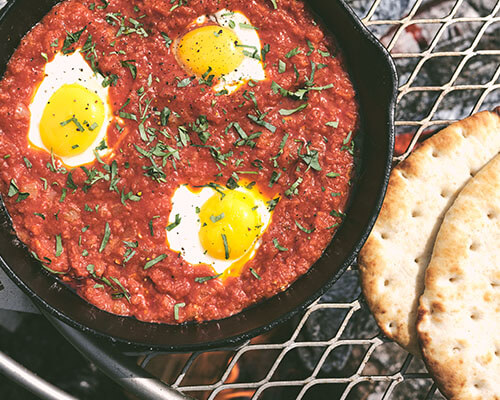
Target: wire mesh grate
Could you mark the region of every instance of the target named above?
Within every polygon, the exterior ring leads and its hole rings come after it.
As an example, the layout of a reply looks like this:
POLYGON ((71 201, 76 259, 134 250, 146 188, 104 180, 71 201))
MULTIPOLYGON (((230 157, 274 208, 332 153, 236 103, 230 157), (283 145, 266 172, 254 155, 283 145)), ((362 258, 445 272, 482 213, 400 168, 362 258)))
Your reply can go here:
MULTIPOLYGON (((284 325, 239 347, 189 354, 149 355, 142 360, 142 366, 177 389, 198 399, 370 399, 442 399, 421 360, 410 355, 381 335, 361 296, 356 266, 346 272, 327 294, 313 304, 302 314, 284 325)), ((398 133, 395 162, 404 159, 420 140, 452 122, 484 109, 492 109, 500 103, 500 1, 488 0, 453 1, 443 0, 402 0, 398 2, 387 0, 350 0, 350 4, 363 21, 390 51, 396 63, 400 80, 399 87, 396 128, 398 133)))

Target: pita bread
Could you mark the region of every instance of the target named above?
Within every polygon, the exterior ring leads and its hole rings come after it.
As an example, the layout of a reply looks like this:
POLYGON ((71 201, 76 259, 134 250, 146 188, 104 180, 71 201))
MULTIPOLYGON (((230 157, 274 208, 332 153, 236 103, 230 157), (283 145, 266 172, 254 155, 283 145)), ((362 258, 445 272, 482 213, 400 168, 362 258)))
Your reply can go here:
POLYGON ((413 354, 420 354, 415 330, 418 300, 424 289, 424 274, 430 259, 436 235, 444 215, 468 180, 500 151, 500 118, 496 113, 482 112, 453 124, 428 139, 405 160, 393 169, 384 203, 374 228, 359 256, 362 288, 367 302, 383 332, 413 354))
POLYGON ((424 293, 420 299, 417 330, 421 342, 424 359, 437 384, 448 398, 456 400, 489 399, 500 399, 500 231, 500 156, 497 156, 467 184, 447 213, 437 236, 432 257, 426 272, 424 293))

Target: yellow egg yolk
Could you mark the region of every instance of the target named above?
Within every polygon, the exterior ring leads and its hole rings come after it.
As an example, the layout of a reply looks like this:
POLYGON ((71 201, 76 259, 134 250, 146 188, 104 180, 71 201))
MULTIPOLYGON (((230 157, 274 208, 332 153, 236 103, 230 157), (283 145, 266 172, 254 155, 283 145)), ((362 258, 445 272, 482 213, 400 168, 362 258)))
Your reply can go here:
POLYGON ((201 225, 199 236, 202 245, 209 255, 215 258, 230 260, 240 258, 251 246, 260 233, 262 227, 260 215, 256 209, 256 202, 253 194, 249 191, 244 193, 236 190, 224 191, 224 195, 216 194, 206 201, 202 207, 199 214, 201 225))
POLYGON ((77 155, 83 153, 95 140, 104 121, 105 115, 105 108, 103 102, 98 95, 78 84, 64 84, 51 97, 45 107, 39 126, 41 139, 44 145, 56 155, 64 157, 77 155))
POLYGON ((238 36, 229 28, 216 25, 210 25, 197 28, 185 34, 179 41, 176 47, 176 55, 180 63, 188 70, 196 75, 201 76, 206 73, 215 75, 217 77, 227 74, 235 69, 240 65, 244 58, 242 47, 237 46, 238 40, 238 36))

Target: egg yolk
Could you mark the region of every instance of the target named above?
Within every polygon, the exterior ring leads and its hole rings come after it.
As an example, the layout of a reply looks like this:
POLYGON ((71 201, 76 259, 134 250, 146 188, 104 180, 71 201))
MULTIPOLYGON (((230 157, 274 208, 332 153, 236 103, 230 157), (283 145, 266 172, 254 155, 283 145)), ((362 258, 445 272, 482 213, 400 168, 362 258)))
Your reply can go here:
POLYGON ((256 201, 251 192, 244 193, 236 190, 232 190, 224 192, 224 195, 216 194, 206 201, 202 207, 199 214, 201 225, 199 236, 202 245, 209 255, 215 258, 230 260, 239 258, 250 248, 254 241, 259 236, 261 229, 261 219, 256 207, 256 201))
POLYGON ((210 25, 197 28, 185 34, 179 41, 176 48, 176 54, 178 59, 188 70, 197 75, 201 76, 209 71, 209 73, 219 77, 228 73, 234 70, 240 65, 244 58, 242 47, 237 46, 238 40, 238 36, 229 28, 216 25, 210 25))
POLYGON ((45 107, 39 126, 41 139, 46 148, 51 150, 55 155, 64 157, 77 155, 83 153, 95 140, 104 121, 105 115, 105 110, 103 102, 97 94, 78 84, 64 84, 51 97, 45 107))

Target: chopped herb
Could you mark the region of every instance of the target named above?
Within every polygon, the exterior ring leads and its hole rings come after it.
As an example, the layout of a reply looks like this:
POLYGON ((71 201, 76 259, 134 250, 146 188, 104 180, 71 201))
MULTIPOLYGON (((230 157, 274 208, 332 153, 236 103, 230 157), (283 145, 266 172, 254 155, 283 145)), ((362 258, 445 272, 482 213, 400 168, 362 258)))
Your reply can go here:
POLYGON ((86 25, 84 28, 79 31, 72 33, 66 31, 67 35, 64 41, 62 49, 63 54, 67 54, 71 53, 75 51, 75 49, 70 47, 74 44, 79 40, 82 34, 86 29, 86 25))
POLYGON ((75 190, 79 188, 78 187, 74 182, 72 176, 72 172, 69 172, 67 176, 66 186, 70 189, 71 189, 75 190))
POLYGON ((135 114, 123 112, 119 112, 119 116, 122 118, 129 119, 137 122, 137 116, 135 114))
POLYGON ((34 211, 34 215, 41 217, 44 221, 45 219, 45 215, 41 213, 35 212, 34 211))
POLYGON ((275 238, 274 237, 273 242, 274 245, 279 251, 283 252, 288 251, 288 249, 280 245, 277 239, 275 238))
POLYGON ((316 171, 321 171, 322 169, 319 163, 319 152, 316 150, 312 150, 306 145, 305 150, 306 148, 306 153, 302 154, 299 153, 299 157, 304 161, 307 166, 307 168, 306 172, 311 168, 316 171))
POLYGON ((223 242, 225 254, 225 258, 226 260, 229 259, 229 249, 226 235, 225 234, 221 234, 223 242))
POLYGON ((73 117, 60 123, 61 126, 65 126, 72 122, 74 123, 77 129, 77 131, 81 132, 85 131, 84 127, 82 125, 77 119, 77 118, 73 116, 73 117))
POLYGON ((289 51, 285 56, 285 57, 289 59, 290 58, 296 55, 301 53, 301 51, 298 47, 289 51))
POLYGON ((298 187, 303 181, 303 180, 300 176, 290 187, 290 188, 285 191, 285 195, 289 197, 290 197, 293 195, 297 195, 298 193, 298 187))
POLYGON ((350 153, 348 154, 354 155, 354 142, 352 139, 352 131, 350 131, 346 138, 343 141, 343 145, 340 150, 343 151, 347 151, 350 153), (350 145, 349 143, 350 141, 350 145))
POLYGON ((108 222, 106 222, 104 234, 99 250, 99 253, 103 253, 102 252, 106 247, 110 237, 111 233, 110 227, 108 222))
POLYGON ((193 81, 195 77, 193 76, 194 77, 189 77, 181 80, 178 82, 177 87, 180 88, 186 87, 193 81))
POLYGON ((330 127, 337 128, 339 125, 339 121, 329 121, 331 122, 327 122, 325 125, 330 127))
POLYGON ((8 193, 8 197, 13 197, 17 194, 18 196, 16 200, 16 202, 20 202, 26 199, 30 194, 27 192, 21 192, 13 179, 11 179, 9 188, 8 193))
POLYGON ((286 63, 280 59, 278 63, 278 72, 281 74, 285 72, 286 72, 286 63))
POLYGON ((130 294, 124 287, 118 279, 114 277, 110 277, 111 280, 118 285, 121 290, 121 292, 113 293, 112 295, 114 298, 118 298, 125 297, 128 302, 130 303, 130 294))
POLYGON ((277 128, 271 124, 263 120, 263 117, 257 117, 253 115, 249 114, 246 116, 251 120, 258 125, 265 127, 267 129, 273 133, 275 133, 277 128))
POLYGON ((328 172, 326 175, 326 177, 333 178, 340 176, 340 174, 335 172, 328 172))
POLYGON ((336 217, 340 218, 344 218, 345 216, 345 214, 341 212, 334 210, 333 209, 330 213, 330 215, 336 217))
POLYGON ((313 233, 315 230, 315 228, 309 229, 307 229, 300 224, 296 219, 295 222, 295 223, 299 229, 308 234, 313 233))
POLYGON ((135 79, 137 75, 137 68, 133 63, 137 62, 134 60, 124 60, 126 61, 121 61, 121 65, 129 69, 133 79, 135 79))
POLYGON ((160 32, 161 35, 165 41, 165 45, 167 48, 171 45, 173 41, 166 33, 162 32, 160 32))
POLYGON ((153 223, 154 219, 160 218, 160 216, 153 216, 151 220, 150 220, 148 224, 149 226, 151 236, 155 237, 154 236, 154 234, 153 223))
POLYGON ((279 110, 279 114, 283 116, 288 116, 300 111, 304 109, 308 106, 308 103, 305 103, 294 109, 281 109, 279 110))
POLYGON ((219 278, 221 275, 222 277, 222 273, 217 275, 202 277, 197 277, 195 278, 195 282, 200 283, 204 283, 211 280, 219 278))
POLYGON ((221 214, 216 216, 212 215, 210 217, 211 222, 214 223, 215 223, 223 219, 225 215, 223 214, 225 213, 221 213, 221 214))
POLYGON ((150 268, 160 262, 166 258, 167 258, 167 256, 166 254, 162 254, 147 262, 144 266, 144 270, 146 270, 150 268))
POLYGON ((274 9, 276 10, 278 8, 277 4, 277 0, 271 0, 271 2, 273 6, 274 9))
MULTIPOLYGON (((265 62, 266 60, 266 56, 269 52, 270 50, 270 46, 269 44, 265 44, 262 49, 261 52, 261 56, 263 61, 265 62)), ((258 28, 253 28, 256 29, 258 28)), ((241 24, 240 25, 241 27, 241 24)))
POLYGON ((55 237, 56 241, 55 254, 56 257, 58 257, 62 254, 63 250, 62 243, 61 235, 56 235, 55 237))
POLYGON ((278 198, 273 199, 267 202, 268 208, 268 209, 270 212, 274 210, 277 204, 278 204, 280 200, 279 196, 278 198))
POLYGON ((315 49, 311 41, 309 40, 307 40, 307 43, 309 50, 306 54, 307 57, 308 55, 308 57, 313 53, 315 49))
POLYGON ((271 189, 277 181, 278 181, 281 176, 281 172, 279 172, 273 171, 270 179, 269 186, 271 189))
POLYGON ((64 202, 65 199, 67 194, 67 190, 66 188, 62 188, 62 192, 59 200, 60 203, 64 202))
POLYGON ((259 280, 261 280, 262 279, 258 273, 252 268, 250 268, 250 271, 255 278, 259 280))
POLYGON ((164 107, 160 114, 160 122, 162 126, 166 126, 168 123, 169 118, 171 114, 171 110, 167 107, 164 107))
POLYGON ((230 177, 227 182, 226 185, 227 188, 233 190, 240 186, 239 185, 236 180, 232 177, 230 177))
POLYGON ((174 319, 177 320, 179 319, 179 308, 185 307, 187 305, 184 302, 182 303, 178 303, 174 305, 174 319))
POLYGON ((48 62, 49 61, 48 58, 47 54, 43 52, 40 53, 42 57, 43 58, 48 62))
POLYGON ((118 80, 118 76, 115 74, 109 74, 111 75, 107 75, 102 82, 102 86, 105 87, 112 86, 116 86, 117 80, 118 80))
POLYGON ((180 223, 181 222, 181 218, 179 214, 176 214, 175 219, 175 221, 166 227, 167 231, 170 231, 177 227, 180 223))

